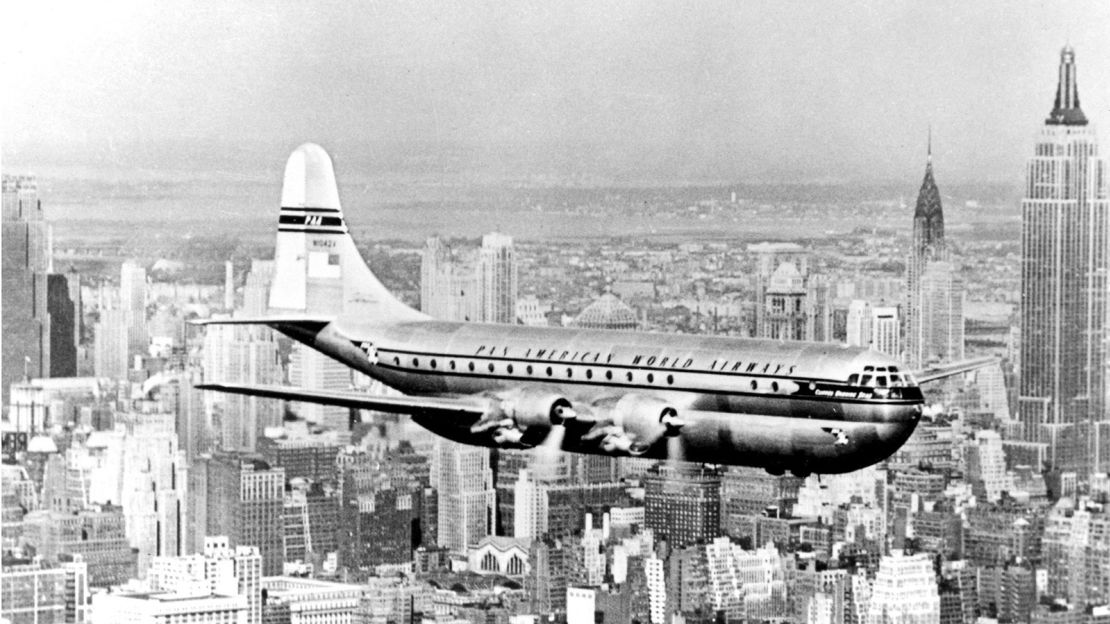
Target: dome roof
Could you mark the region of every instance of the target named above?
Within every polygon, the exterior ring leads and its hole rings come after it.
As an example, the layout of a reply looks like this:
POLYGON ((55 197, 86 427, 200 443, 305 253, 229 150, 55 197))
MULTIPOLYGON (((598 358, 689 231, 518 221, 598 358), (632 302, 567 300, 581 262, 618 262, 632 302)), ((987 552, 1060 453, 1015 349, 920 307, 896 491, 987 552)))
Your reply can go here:
POLYGON ((585 308, 573 321, 572 326, 581 328, 630 330, 638 328, 638 324, 635 312, 631 308, 612 293, 606 293, 585 308))

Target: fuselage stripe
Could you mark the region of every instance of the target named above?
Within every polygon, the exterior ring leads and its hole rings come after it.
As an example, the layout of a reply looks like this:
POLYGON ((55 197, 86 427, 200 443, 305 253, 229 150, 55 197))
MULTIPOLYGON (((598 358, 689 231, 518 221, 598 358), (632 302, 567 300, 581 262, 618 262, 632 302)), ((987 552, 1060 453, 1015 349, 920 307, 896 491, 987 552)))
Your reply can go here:
MULTIPOLYGON (((785 379, 801 383, 816 382, 844 385, 844 380, 814 377, 801 377, 782 374, 746 372, 734 372, 722 370, 715 371, 690 368, 656 368, 639 365, 624 365, 615 363, 591 362, 551 359, 530 359, 488 355, 468 355, 428 352, 399 349, 391 349, 379 348, 379 353, 384 355, 387 351, 392 354, 421 357, 487 361, 488 360, 538 365, 571 365, 596 368, 626 369, 660 373, 691 373, 735 377, 755 377, 775 379, 785 379)), ((357 347, 361 341, 351 341, 357 347)))
POLYGON ((674 386, 649 385, 615 380, 593 380, 569 378, 552 376, 543 378, 523 375, 506 375, 454 370, 413 369, 382 362, 378 362, 375 366, 404 374, 464 377, 482 379, 492 379, 508 381, 531 381, 542 383, 560 385, 564 384, 585 385, 685 393, 751 397, 758 398, 775 398, 837 403, 897 405, 913 405, 921 402, 914 399, 893 399, 877 397, 848 399, 841 397, 831 397, 806 394, 780 394, 772 392, 764 393, 736 390, 708 389, 699 389, 674 386))
POLYGON ((345 227, 333 229, 324 229, 289 226, 280 226, 277 231, 282 232, 304 233, 313 234, 347 234, 348 232, 345 227))
POLYGON ((332 208, 298 207, 281 207, 281 211, 298 211, 303 212, 324 213, 339 214, 342 212, 338 209, 332 208))

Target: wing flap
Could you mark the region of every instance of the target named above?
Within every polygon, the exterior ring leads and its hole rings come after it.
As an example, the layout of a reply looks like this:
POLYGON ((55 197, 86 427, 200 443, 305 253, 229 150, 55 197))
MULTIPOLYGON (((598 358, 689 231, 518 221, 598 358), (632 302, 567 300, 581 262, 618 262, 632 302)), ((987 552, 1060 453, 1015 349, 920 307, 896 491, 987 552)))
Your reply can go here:
POLYGON ((941 364, 911 372, 919 384, 927 383, 948 377, 965 373, 1000 362, 1000 358, 992 357, 985 357, 951 363, 941 364))
POLYGON ((487 411, 488 405, 480 398, 459 398, 392 396, 378 396, 352 391, 337 391, 313 390, 284 386, 223 383, 207 383, 194 386, 199 389, 267 398, 295 401, 404 414, 458 414, 481 415, 487 411))

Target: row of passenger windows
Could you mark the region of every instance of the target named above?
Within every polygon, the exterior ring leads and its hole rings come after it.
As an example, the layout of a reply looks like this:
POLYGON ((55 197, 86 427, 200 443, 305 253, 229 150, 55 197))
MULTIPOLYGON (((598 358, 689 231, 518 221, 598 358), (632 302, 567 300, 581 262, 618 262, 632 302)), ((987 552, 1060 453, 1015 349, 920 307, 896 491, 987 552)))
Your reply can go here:
MULTIPOLYGON (((559 375, 552 366, 540 367, 540 371, 548 377, 555 377, 559 375)), ((524 367, 524 375, 537 375, 537 369, 529 364, 524 367)), ((504 366, 504 372, 511 375, 515 373, 516 367, 511 363, 504 366)), ((452 371, 458 370, 458 366, 455 360, 447 360, 447 368, 452 371)), ((498 372, 496 364, 488 361, 485 368, 491 373, 498 372)), ((614 370, 604 370, 604 378, 609 381, 614 380, 614 370)), ((565 374, 566 378, 573 378, 576 370, 571 367, 565 367, 565 374)), ((434 358, 427 362, 428 367, 433 370, 438 369, 439 363, 434 358)), ((591 380, 595 378, 594 369, 586 369, 584 375, 586 379, 591 380)), ((626 371, 624 375, 626 382, 634 382, 634 372, 626 371)), ((477 364, 472 361, 467 363, 466 367, 468 371, 473 372, 477 371, 477 364)), ((414 368, 418 368, 422 365, 420 358, 413 358, 411 362, 414 368)), ((645 380, 649 383, 655 383, 655 374, 648 373, 645 380)), ((671 386, 674 382, 673 375, 668 374, 665 378, 667 384, 671 386)), ((401 359, 395 356, 393 360, 394 365, 401 366, 401 359)))
MULTIPOLYGON (((539 367, 541 372, 537 374, 537 369, 529 364, 524 367, 524 374, 531 375, 543 374, 547 377, 556 377, 560 375, 553 366, 539 367)), ((603 376, 605 380, 610 381, 621 376, 615 375, 613 370, 606 369, 603 376)), ((631 383, 636 379, 633 371, 625 371, 623 375, 626 382, 631 383)), ((439 362, 434 358, 427 361, 427 366, 433 370, 438 370, 439 362)), ((511 375, 515 373, 516 369, 512 363, 504 365, 504 372, 511 375)), ((486 367, 489 373, 497 373, 498 369, 494 362, 487 362, 486 367)), ((447 369, 453 371, 458 370, 458 366, 455 360, 447 360, 447 369)), ((571 367, 565 367, 565 378, 574 378, 575 369, 571 367)), ((584 373, 585 379, 590 380, 595 378, 594 370, 587 368, 584 373)), ((474 361, 469 361, 465 368, 471 372, 475 372, 478 367, 474 361)), ((771 392, 778 392, 780 388, 779 381, 771 381, 770 386, 771 392)), ((759 382, 753 378, 750 382, 751 391, 759 391, 759 382)), ((655 383, 656 376, 652 373, 647 373, 645 377, 647 383, 655 383)), ((666 374, 665 379, 667 385, 674 385, 674 375, 666 374)), ((412 367, 420 368, 421 360, 415 357, 411 361, 412 367)), ((393 361, 394 365, 401 366, 401 360, 399 356, 394 356, 393 361)))

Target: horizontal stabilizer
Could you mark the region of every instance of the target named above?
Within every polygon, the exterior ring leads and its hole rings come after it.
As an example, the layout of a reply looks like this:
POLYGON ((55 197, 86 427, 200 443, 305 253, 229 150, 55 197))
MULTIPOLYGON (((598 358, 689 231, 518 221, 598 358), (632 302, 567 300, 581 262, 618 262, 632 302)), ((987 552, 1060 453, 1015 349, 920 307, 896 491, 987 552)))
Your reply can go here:
POLYGON ((480 415, 486 412, 489 408, 485 401, 478 399, 433 398, 400 396, 379 396, 351 391, 338 391, 312 390, 286 386, 221 383, 207 383, 194 386, 199 389, 251 396, 372 410, 394 413, 416 415, 426 414, 453 415, 463 414, 480 415))
POLYGON ((980 358, 936 365, 912 372, 918 383, 922 384, 965 373, 981 368, 999 363, 1001 359, 994 357, 980 358))

